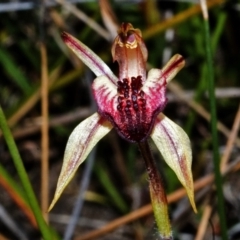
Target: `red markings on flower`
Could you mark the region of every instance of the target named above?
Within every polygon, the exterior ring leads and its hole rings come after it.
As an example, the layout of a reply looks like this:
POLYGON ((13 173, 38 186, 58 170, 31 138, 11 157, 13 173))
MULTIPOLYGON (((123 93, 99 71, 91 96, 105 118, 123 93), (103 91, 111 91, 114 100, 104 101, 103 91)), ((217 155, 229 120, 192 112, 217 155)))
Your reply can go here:
POLYGON ((179 55, 177 56, 179 56, 177 60, 176 58, 175 61, 173 61, 163 73, 163 75, 167 76, 171 73, 174 72, 175 69, 178 69, 178 66, 183 65, 184 67, 185 62, 183 57, 179 55))
POLYGON ((140 111, 145 109, 146 101, 144 98, 144 93, 141 89, 142 85, 142 78, 143 77, 139 76, 137 78, 133 77, 130 80, 126 78, 122 81, 118 81, 118 89, 117 89, 119 94, 118 101, 119 105, 118 103, 117 109, 121 112, 123 112, 124 107, 125 109, 128 113, 133 111, 135 112, 140 111))
POLYGON ((125 78, 121 81, 116 82, 118 86, 117 90, 119 95, 117 101, 118 99, 117 111, 118 109, 118 124, 117 128, 120 135, 127 139, 129 141, 134 142, 138 142, 144 140, 148 135, 151 128, 151 121, 147 120, 147 117, 145 93, 141 90, 142 86, 142 76, 136 76, 138 77, 125 78))
POLYGON ((134 29, 132 25, 128 23, 123 23, 120 28, 118 32, 118 36, 116 39, 116 44, 117 44, 121 47, 131 48, 132 49, 137 47, 138 45, 138 39, 141 35, 141 34, 138 29, 134 29))
POLYGON ((157 82, 154 88, 144 86, 142 76, 138 75, 137 77, 124 78, 116 83, 116 92, 103 81, 107 80, 102 77, 95 80, 93 85, 94 95, 98 105, 98 112, 104 117, 110 121, 117 131, 119 135, 129 142, 140 142, 146 140, 150 135, 157 116, 164 108, 167 102, 166 95, 166 81, 163 79, 158 85, 157 82))

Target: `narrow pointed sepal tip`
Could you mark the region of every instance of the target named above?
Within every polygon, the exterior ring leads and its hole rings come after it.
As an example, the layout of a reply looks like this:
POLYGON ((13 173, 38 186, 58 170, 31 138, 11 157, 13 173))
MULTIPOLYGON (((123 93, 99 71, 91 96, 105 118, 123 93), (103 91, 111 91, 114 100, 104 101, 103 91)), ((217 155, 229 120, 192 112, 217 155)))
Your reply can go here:
POLYGON ((54 198, 50 205, 48 209, 48 212, 50 212, 54 206, 57 200, 55 200, 55 196, 54 198))
POLYGON ((195 213, 198 213, 195 202, 193 194, 192 195, 190 198, 190 194, 188 194, 189 200, 193 209, 195 213))
POLYGON ((69 35, 65 32, 62 32, 61 35, 62 38, 65 42, 65 40, 68 36, 69 35))
POLYGON ((48 209, 48 212, 50 212, 53 208, 60 197, 62 193, 65 188, 66 184, 64 187, 63 185, 61 190, 59 189, 57 189, 54 195, 54 197, 48 209))
POLYGON ((72 40, 70 39, 76 39, 74 37, 67 33, 68 32, 63 31, 61 34, 61 37, 62 39, 66 44, 72 40))
POLYGON ((176 75, 185 65, 185 61, 183 57, 179 54, 175 54, 166 64, 162 70, 164 76, 166 77, 166 81, 169 82, 173 79, 176 75))

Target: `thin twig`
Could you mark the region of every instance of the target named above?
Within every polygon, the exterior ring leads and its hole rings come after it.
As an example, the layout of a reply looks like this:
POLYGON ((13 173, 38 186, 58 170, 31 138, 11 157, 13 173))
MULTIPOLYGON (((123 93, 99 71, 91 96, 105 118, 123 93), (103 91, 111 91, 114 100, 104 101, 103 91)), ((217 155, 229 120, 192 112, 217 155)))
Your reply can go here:
POLYGON ((240 104, 239 107, 235 117, 232 129, 227 142, 226 147, 226 148, 222 157, 221 164, 221 170, 225 169, 234 145, 235 140, 236 140, 240 125, 240 104))
POLYGON ((85 23, 95 31, 106 40, 110 40, 111 38, 110 34, 95 21, 91 18, 87 16, 87 15, 72 4, 66 1, 62 0, 55 0, 56 2, 60 4, 67 9, 74 15, 85 23))
MULTIPOLYGON (((25 2, 19 1, 10 1, 7 3, 0 3, 0 13, 3 12, 10 12, 28 10, 34 9, 38 7, 38 6, 35 1, 35 0, 30 1, 30 0, 28 1, 23 1, 25 2)), ((56 5, 57 4, 53 1, 49 0, 47 1, 46 2, 46 7, 52 7, 56 5)), ((90 0, 68 0, 69 2, 74 3, 80 3, 87 2, 90 0)))
POLYGON ((74 208, 73 208, 71 216, 64 234, 64 238, 62 239, 67 240, 72 239, 72 237, 74 233, 74 231, 78 222, 79 217, 81 212, 84 201, 84 196, 89 185, 91 175, 93 167, 95 161, 96 153, 96 146, 91 152, 89 156, 88 157, 86 165, 84 171, 81 181, 79 190, 77 198, 75 202, 74 208))
MULTIPOLYGON (((77 121, 87 117, 92 113, 91 109, 87 107, 86 108, 79 107, 81 108, 77 108, 72 111, 65 114, 52 117, 49 121, 49 127, 61 126, 64 125, 68 124, 72 122, 77 122, 77 121)), ((17 139, 28 136, 35 133, 39 132, 43 123, 42 118, 36 117, 37 118, 32 118, 28 121, 33 123, 33 124, 25 126, 20 126, 14 130, 13 135, 15 139, 17 139)))
MULTIPOLYGON (((189 100, 184 94, 184 92, 180 86, 180 85, 174 82, 169 82, 168 85, 169 90, 173 92, 179 99, 183 101, 193 109, 201 116, 207 120, 208 121, 210 121, 211 116, 209 112, 202 106, 195 101, 193 100, 189 100)), ((228 139, 230 136, 230 131, 224 124, 219 121, 217 123, 217 127, 220 132, 223 133, 228 139)), ((240 146, 240 139, 238 138, 235 139, 235 143, 239 148, 240 146)))
POLYGON ((13 201, 17 204, 20 209, 21 207, 21 209, 28 219, 31 224, 34 228, 37 228, 37 223, 32 211, 29 206, 23 199, 11 186, 6 180, 3 176, 0 175, 0 184, 8 193, 13 201))
POLYGON ((16 220, 14 220, 12 214, 9 213, 5 207, 0 204, 0 219, 3 224, 4 222, 4 226, 14 234, 16 238, 23 240, 27 240, 28 239, 25 232, 23 232, 23 231, 16 220))
MULTIPOLYGON (((168 19, 152 26, 144 31, 143 32, 143 37, 145 40, 154 36, 159 33, 164 31, 169 28, 171 28, 187 20, 191 17, 196 16, 196 15, 201 13, 201 9, 199 5, 194 5, 186 10, 181 12, 170 19, 168 19)), ((210 0, 212 1, 208 1, 208 7, 209 9, 217 5, 219 5, 225 2, 225 0, 210 0)))
POLYGON ((42 117, 41 138, 41 207, 43 216, 46 222, 48 222, 48 211, 47 211, 49 203, 49 190, 48 192, 49 187, 48 182, 49 184, 49 138, 48 133, 49 125, 48 102, 48 81, 49 83, 48 74, 48 70, 47 51, 46 46, 44 42, 44 27, 45 5, 45 0, 41 0, 40 17, 40 43, 41 65, 41 113, 42 117))
POLYGON ((99 4, 102 17, 105 27, 107 28, 111 37, 111 42, 116 37, 117 31, 119 27, 119 22, 118 24, 117 18, 111 6, 111 5, 108 0, 99 0, 99 4))
POLYGON ((208 205, 206 206, 205 206, 202 217, 200 224, 198 228, 197 234, 195 238, 195 240, 202 240, 204 237, 206 231, 207 225, 208 227, 209 220, 212 210, 212 206, 208 205))
MULTIPOLYGON (((17 123, 18 123, 21 118, 31 109, 32 109, 39 100, 41 95, 41 91, 40 86, 24 103, 24 104, 20 106, 8 120, 8 125, 11 127, 17 123)), ((49 77, 49 85, 48 87, 50 88, 58 77, 59 77, 60 72, 60 68, 56 68, 49 77)), ((0 135, 1 137, 1 132, 0 135)))
POLYGON ((0 240, 10 240, 1 234, 0 235, 0 240))
MULTIPOLYGON (((234 87, 226 87, 224 88, 215 88, 215 94, 216 98, 221 99, 228 98, 240 98, 240 88, 234 87)), ((185 92, 184 93, 185 99, 191 100, 194 98, 196 91, 194 90, 181 90, 185 92)), ((174 95, 176 94, 169 93, 167 94, 168 102, 177 102, 178 100, 178 98, 174 95)), ((207 93, 203 96, 207 99, 209 99, 209 97, 207 93)))
POLYGON ((49 188, 48 184, 49 180, 49 165, 48 161, 49 155, 49 140, 48 131, 49 127, 48 114, 48 80, 47 59, 47 55, 46 48, 44 43, 41 43, 40 48, 42 64, 41 74, 42 76, 41 99, 42 99, 41 104, 42 102, 42 124, 41 131, 42 135, 41 144, 41 194, 41 206, 44 218, 48 223, 48 211, 47 211, 49 203, 49 194, 48 190, 49 188))

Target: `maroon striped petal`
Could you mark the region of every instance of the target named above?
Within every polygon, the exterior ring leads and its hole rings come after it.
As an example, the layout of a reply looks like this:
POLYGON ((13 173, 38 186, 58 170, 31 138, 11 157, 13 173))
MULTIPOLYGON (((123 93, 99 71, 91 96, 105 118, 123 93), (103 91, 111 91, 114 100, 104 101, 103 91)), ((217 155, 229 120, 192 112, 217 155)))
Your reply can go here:
POLYGON ((172 80, 179 71, 183 68, 185 64, 185 60, 184 59, 180 54, 176 54, 169 60, 162 70, 162 76, 166 79, 167 83, 172 80))

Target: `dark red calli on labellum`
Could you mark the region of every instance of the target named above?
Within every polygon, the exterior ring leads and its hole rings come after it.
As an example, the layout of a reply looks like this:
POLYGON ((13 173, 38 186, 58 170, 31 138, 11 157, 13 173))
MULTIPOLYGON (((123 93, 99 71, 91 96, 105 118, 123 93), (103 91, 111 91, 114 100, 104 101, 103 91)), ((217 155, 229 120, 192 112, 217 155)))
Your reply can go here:
MULTIPOLYGON (((117 36, 113 44, 112 51, 113 59, 119 63, 119 79, 117 82, 117 93, 115 97, 109 96, 108 86, 103 84, 94 83, 93 85, 95 98, 99 108, 99 113, 108 119, 123 138, 131 142, 138 142, 146 140, 149 136, 152 130, 156 118, 159 113, 162 112, 167 102, 166 95, 166 88, 167 82, 165 76, 157 76, 160 78, 158 84, 154 84, 154 88, 150 88, 143 86, 146 82, 146 72, 147 50, 141 37, 141 33, 138 29, 134 29, 131 24, 122 24, 117 36), (95 84, 98 86, 95 88, 95 84)), ((95 81, 104 81, 102 80, 96 79, 95 81)))

